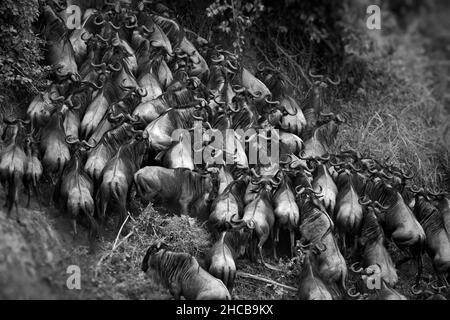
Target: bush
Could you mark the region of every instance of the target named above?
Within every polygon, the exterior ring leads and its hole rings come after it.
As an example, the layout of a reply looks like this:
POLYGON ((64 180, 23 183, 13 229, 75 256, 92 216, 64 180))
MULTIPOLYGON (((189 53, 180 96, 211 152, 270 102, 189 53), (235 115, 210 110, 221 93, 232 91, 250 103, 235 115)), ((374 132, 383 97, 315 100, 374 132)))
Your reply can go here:
POLYGON ((13 102, 17 102, 18 98, 23 99, 23 97, 31 93, 35 93, 46 84, 44 77, 46 68, 39 64, 43 59, 42 49, 43 41, 33 32, 33 23, 37 18, 39 14, 39 4, 37 0, 2 0, 0 4, 0 37, 2 40, 0 46, 0 67, 2 71, 0 74, 0 104, 3 105, 13 102))

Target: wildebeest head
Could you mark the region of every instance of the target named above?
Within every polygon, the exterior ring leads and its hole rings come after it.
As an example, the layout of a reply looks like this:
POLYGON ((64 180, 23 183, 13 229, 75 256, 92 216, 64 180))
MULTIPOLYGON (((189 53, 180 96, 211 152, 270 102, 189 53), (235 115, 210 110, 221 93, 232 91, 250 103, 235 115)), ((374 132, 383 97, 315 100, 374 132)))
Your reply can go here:
POLYGON ((168 246, 165 243, 159 242, 151 245, 147 250, 142 262, 141 266, 141 270, 147 273, 149 267, 152 267, 151 261, 150 261, 152 256, 156 253, 161 250, 168 250, 168 246))

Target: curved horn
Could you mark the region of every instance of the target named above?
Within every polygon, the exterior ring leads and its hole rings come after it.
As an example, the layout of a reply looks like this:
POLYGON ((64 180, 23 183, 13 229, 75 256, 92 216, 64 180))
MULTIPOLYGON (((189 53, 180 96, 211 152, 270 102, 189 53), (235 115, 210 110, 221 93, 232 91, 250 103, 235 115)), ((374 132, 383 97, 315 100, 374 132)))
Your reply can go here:
POLYGON ((86 147, 92 149, 96 147, 96 145, 92 145, 87 142, 88 141, 83 140, 81 143, 86 147))
POLYGON ((309 72, 309 76, 312 78, 321 78, 319 79, 323 78, 323 75, 318 74, 318 75, 313 74, 311 70, 309 72))
POLYGON ((108 66, 112 71, 117 72, 121 71, 123 67, 123 66, 118 60, 114 65, 110 64, 108 64, 108 66), (117 68, 114 66, 118 64, 119 65, 117 68))
POLYGON ((224 55, 220 54, 218 58, 217 59, 211 58, 211 61, 214 63, 219 63, 224 61, 225 59, 224 55))
POLYGON ((330 79, 332 78, 327 77, 326 79, 330 84, 335 85, 339 85, 341 82, 341 80, 339 76, 338 76, 336 80, 334 81, 330 79))
POLYGON ((268 104, 275 105, 279 105, 280 103, 280 101, 272 101, 268 100, 267 96, 265 99, 265 102, 268 104))
POLYGON ((95 16, 94 23, 95 25, 99 26, 105 24, 106 22, 100 15, 96 17, 95 16), (98 19, 100 18, 101 20, 98 19))
POLYGON ((412 286, 411 291, 414 295, 419 295, 423 293, 423 290, 421 289, 416 289, 418 285, 417 283, 416 283, 412 286))
POLYGON ((106 63, 104 62, 100 64, 94 64, 94 62, 90 62, 92 63, 90 65, 94 68, 104 68, 106 67, 106 63))
POLYGON ((253 175, 257 178, 259 178, 257 179, 261 178, 261 175, 257 174, 255 168, 251 168, 251 170, 250 170, 253 175))
POLYGON ((356 291, 356 288, 354 287, 350 288, 346 292, 348 296, 352 298, 356 298, 360 296, 362 295, 360 294, 362 293, 358 292, 353 293, 352 291, 356 291))
POLYGON ((358 201, 359 204, 364 206, 368 205, 372 203, 372 200, 368 199, 369 200, 364 201, 365 197, 361 197, 363 198, 359 198, 358 201))
POLYGON ((360 266, 359 262, 357 262, 353 263, 350 267, 350 270, 355 273, 362 273, 364 270, 364 268, 360 266), (357 268, 356 270, 356 266, 359 266, 358 270, 357 268))
POLYGON ((65 138, 65 142, 70 145, 71 145, 75 144, 79 142, 79 139, 76 138, 72 136, 68 136, 65 138))
POLYGON ((117 31, 121 29, 120 26, 116 26, 112 21, 108 21, 109 25, 115 30, 117 31))

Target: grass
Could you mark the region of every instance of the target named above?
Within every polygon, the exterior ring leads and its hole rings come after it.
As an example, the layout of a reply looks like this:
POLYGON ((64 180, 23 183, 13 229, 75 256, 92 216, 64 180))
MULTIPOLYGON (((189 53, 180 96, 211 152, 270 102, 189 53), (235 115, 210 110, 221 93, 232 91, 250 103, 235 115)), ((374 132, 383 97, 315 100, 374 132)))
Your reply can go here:
POLYGON ((372 72, 366 75, 364 85, 352 99, 341 104, 339 111, 348 115, 349 123, 341 129, 336 145, 351 146, 370 156, 380 160, 388 158, 397 165, 409 163, 415 175, 414 183, 434 188, 448 188, 445 176, 449 170, 449 150, 444 135, 450 118, 448 113, 440 103, 434 97, 429 84, 430 74, 427 68, 430 62, 423 54, 416 38, 408 34, 406 38, 398 39, 398 47, 391 56, 384 56, 374 57, 371 66, 372 72))

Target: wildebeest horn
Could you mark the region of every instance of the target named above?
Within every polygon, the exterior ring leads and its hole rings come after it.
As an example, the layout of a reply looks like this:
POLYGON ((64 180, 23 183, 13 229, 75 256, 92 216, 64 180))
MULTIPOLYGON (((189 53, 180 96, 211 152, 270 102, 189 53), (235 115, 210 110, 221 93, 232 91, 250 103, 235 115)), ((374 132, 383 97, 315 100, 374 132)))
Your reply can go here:
POLYGON ((335 85, 339 85, 341 81, 340 77, 338 76, 336 80, 334 81, 330 79, 332 78, 327 77, 326 79, 330 84, 335 85))
POLYGON ((348 289, 347 292, 346 292, 348 296, 352 298, 356 298, 360 296, 362 294, 359 292, 352 293, 353 290, 357 291, 356 290, 356 288, 354 287, 352 287, 348 289))
POLYGON ((231 111, 235 113, 239 113, 242 109, 242 106, 236 106, 236 109, 233 105, 233 103, 228 105, 230 106, 229 107, 231 111))
POLYGON ((408 176, 407 173, 405 171, 407 170, 400 169, 402 176, 404 179, 409 180, 413 178, 414 176, 414 172, 411 170, 410 174, 408 176))
POLYGON ((285 106, 283 106, 283 115, 288 115, 293 116, 297 115, 298 111, 295 107, 294 109, 294 112, 293 113, 289 112, 285 106))
POLYGON ((81 37, 82 40, 85 41, 89 40, 92 36, 92 35, 88 33, 90 32, 83 32, 80 37, 81 37), (89 36, 86 40, 85 35, 89 35, 89 36))
POLYGON ((206 99, 197 97, 195 94, 194 97, 193 97, 195 101, 200 102, 201 107, 202 106, 206 106, 208 102, 207 101, 206 99))
POLYGON ((143 31, 145 31, 147 33, 153 33, 155 30, 154 26, 152 26, 152 30, 148 29, 144 24, 142 27, 143 31))
POLYGON ((372 200, 368 199, 364 201, 365 197, 360 198, 358 200, 359 204, 364 206, 368 205, 372 203, 372 200))
POLYGON ((76 138, 72 136, 67 136, 65 139, 65 141, 66 143, 71 145, 75 144, 79 142, 79 139, 76 138))
POLYGON ((236 93, 241 93, 246 91, 246 88, 242 86, 238 85, 232 85, 232 90, 236 93))
POLYGON ((408 187, 411 192, 414 193, 422 193, 424 192, 424 188, 422 187, 423 188, 418 188, 418 187, 414 185, 409 187, 408 187))
POLYGON ((280 101, 271 101, 267 98, 265 98, 265 102, 268 104, 275 105, 279 105, 280 103, 280 101))
POLYGON ((54 95, 57 93, 53 92, 49 97, 51 101, 52 100, 54 102, 64 101, 65 99, 65 97, 63 96, 54 97, 54 95))
POLYGON ((93 62, 91 62, 91 66, 94 68, 102 68, 106 67, 106 63, 104 62, 100 64, 96 64, 93 62))
POLYGON ((214 63, 219 63, 224 61, 225 59, 224 55, 220 54, 218 58, 217 59, 211 58, 211 61, 214 63))
POLYGON ((113 122, 115 122, 123 119, 126 116, 122 113, 121 113, 115 116, 111 113, 110 113, 108 117, 108 121, 109 120, 113 122))
POLYGON ((125 27, 125 28, 129 29, 133 29, 137 27, 138 27, 138 25, 137 18, 133 15, 130 20, 130 24, 126 24, 125 27))
POLYGON ((86 147, 90 148, 91 149, 95 148, 96 146, 97 145, 92 145, 87 142, 88 141, 83 140, 81 143, 86 147))
POLYGON ((380 209, 386 210, 389 209, 389 206, 385 207, 379 202, 378 201, 374 201, 373 204, 380 209))
POLYGON ((354 166, 354 164, 350 163, 348 163, 348 166, 353 170, 356 172, 361 172, 362 170, 360 167, 359 169, 354 166))
POLYGON ((261 175, 257 174, 255 168, 251 168, 251 173, 257 178, 261 178, 261 175))
POLYGON ((9 118, 4 118, 3 121, 4 123, 9 125, 13 125, 18 123, 18 120, 17 119, 13 120, 9 118))
POLYGON ((108 21, 109 25, 115 30, 117 31, 120 30, 120 26, 116 26, 112 21, 108 21))
POLYGON ((313 74, 311 70, 309 72, 309 76, 312 78, 323 78, 323 75, 318 75, 320 74, 317 75, 313 74))
POLYGON ((147 96, 148 92, 146 88, 138 88, 137 91, 138 95, 142 97, 143 97, 147 96))
POLYGON ((239 68, 237 64, 235 67, 235 64, 234 66, 230 60, 227 60, 227 64, 230 68, 231 69, 234 71, 237 71, 239 68))
POLYGON ((423 290, 421 289, 416 289, 418 285, 417 283, 416 283, 412 286, 411 291, 414 295, 419 295, 423 293, 423 290))
POLYGON ((335 114, 332 112, 327 113, 323 112, 320 112, 319 115, 323 117, 335 117, 335 114))
POLYGON ((103 88, 104 84, 103 84, 100 86, 99 86, 96 84, 90 81, 83 81, 82 83, 91 87, 95 90, 99 90, 103 88))
POLYGON ((106 22, 101 16, 97 16, 94 20, 94 24, 95 24, 99 26, 105 24, 106 22))
POLYGON ((123 66, 118 60, 114 65, 110 64, 108 64, 108 66, 112 71, 117 72, 121 71, 123 67, 123 66), (117 65, 118 63, 118 67, 115 67, 115 65, 117 65))
POLYGON ((360 265, 359 267, 359 262, 357 262, 353 263, 350 267, 350 270, 355 273, 362 273, 364 271, 364 267, 363 269, 360 265), (357 270, 356 267, 358 264, 359 268, 357 270))
POLYGON ((327 249, 326 245, 324 243, 320 243, 321 247, 320 248, 319 243, 316 243, 318 244, 314 244, 316 245, 314 246, 316 250, 318 250, 319 253, 325 252, 327 249))
POLYGON ((437 286, 437 280, 433 281, 431 284, 431 288, 432 288, 440 293, 443 290, 447 288, 445 285, 439 286, 437 286))

